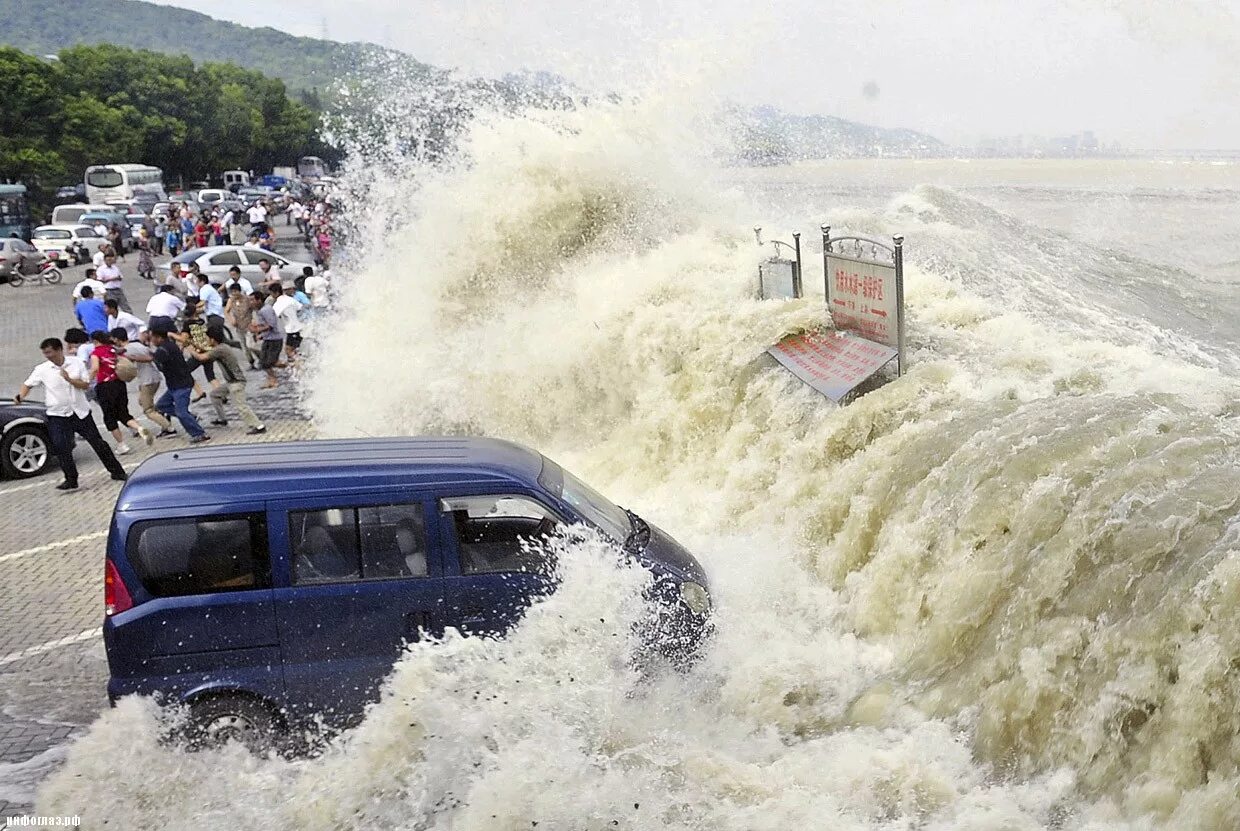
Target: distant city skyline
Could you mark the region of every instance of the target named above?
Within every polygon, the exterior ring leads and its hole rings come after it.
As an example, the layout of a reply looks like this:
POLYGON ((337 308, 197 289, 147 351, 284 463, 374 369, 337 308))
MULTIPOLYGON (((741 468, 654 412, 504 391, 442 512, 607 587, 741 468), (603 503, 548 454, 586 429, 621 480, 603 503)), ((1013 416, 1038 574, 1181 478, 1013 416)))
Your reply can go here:
POLYGON ((1240 0, 997 0, 968 8, 948 0, 873 0, 866 4, 804 0, 777 0, 761 5, 725 0, 644 0, 589 6, 571 0, 528 0, 520 6, 498 0, 273 0, 237 6, 197 0, 156 0, 252 26, 271 25, 302 36, 368 41, 407 51, 422 60, 473 75, 497 76, 522 69, 554 71, 592 89, 657 90, 695 102, 708 98, 777 106, 793 113, 833 115, 870 124, 923 131, 955 146, 977 141, 980 136, 1068 136, 1088 130, 1129 147, 1240 149, 1240 0))

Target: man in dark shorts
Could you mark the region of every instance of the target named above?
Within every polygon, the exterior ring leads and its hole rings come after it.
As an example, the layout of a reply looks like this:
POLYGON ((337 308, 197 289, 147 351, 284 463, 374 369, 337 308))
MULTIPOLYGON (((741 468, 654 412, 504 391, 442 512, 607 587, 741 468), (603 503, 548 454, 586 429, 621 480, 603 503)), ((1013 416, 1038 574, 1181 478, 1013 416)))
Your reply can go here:
POLYGON ((284 333, 278 316, 272 306, 266 304, 262 294, 255 292, 251 297, 251 305, 254 311, 254 317, 250 329, 258 336, 260 343, 259 368, 266 372, 268 379, 265 388, 274 388, 278 386, 278 380, 275 369, 279 362, 284 343, 284 333))

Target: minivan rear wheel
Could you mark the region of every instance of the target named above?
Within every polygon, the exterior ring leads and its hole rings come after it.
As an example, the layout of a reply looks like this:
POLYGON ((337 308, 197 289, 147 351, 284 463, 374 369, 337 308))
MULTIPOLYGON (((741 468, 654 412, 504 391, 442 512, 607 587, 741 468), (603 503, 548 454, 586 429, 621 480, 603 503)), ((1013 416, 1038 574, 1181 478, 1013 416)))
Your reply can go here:
POLYGON ((231 741, 239 742, 255 755, 263 755, 275 748, 279 732, 276 718, 268 706, 253 698, 237 695, 225 695, 202 699, 191 705, 191 715, 189 729, 189 744, 196 749, 221 747, 231 741))

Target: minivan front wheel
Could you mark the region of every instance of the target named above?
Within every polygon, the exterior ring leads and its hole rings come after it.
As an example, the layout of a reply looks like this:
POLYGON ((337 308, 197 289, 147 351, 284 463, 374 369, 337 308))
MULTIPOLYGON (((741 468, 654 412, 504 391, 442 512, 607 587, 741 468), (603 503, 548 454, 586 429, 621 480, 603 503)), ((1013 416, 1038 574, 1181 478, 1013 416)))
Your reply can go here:
POLYGON ((256 755, 263 755, 275 748, 279 732, 276 718, 268 706, 257 700, 244 695, 215 696, 197 701, 191 707, 189 731, 189 744, 196 749, 221 747, 231 741, 237 741, 256 755))

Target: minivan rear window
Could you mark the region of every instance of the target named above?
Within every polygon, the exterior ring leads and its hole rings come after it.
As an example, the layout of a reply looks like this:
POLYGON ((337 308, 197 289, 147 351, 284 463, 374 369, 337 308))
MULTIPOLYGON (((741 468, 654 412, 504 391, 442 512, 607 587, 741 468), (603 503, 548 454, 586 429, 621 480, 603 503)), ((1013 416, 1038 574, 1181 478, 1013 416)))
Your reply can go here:
POLYGON ((156 597, 171 597, 271 587, 265 516, 260 514, 238 516, 160 520, 137 523, 130 532, 128 542, 128 559, 145 589, 156 597))

